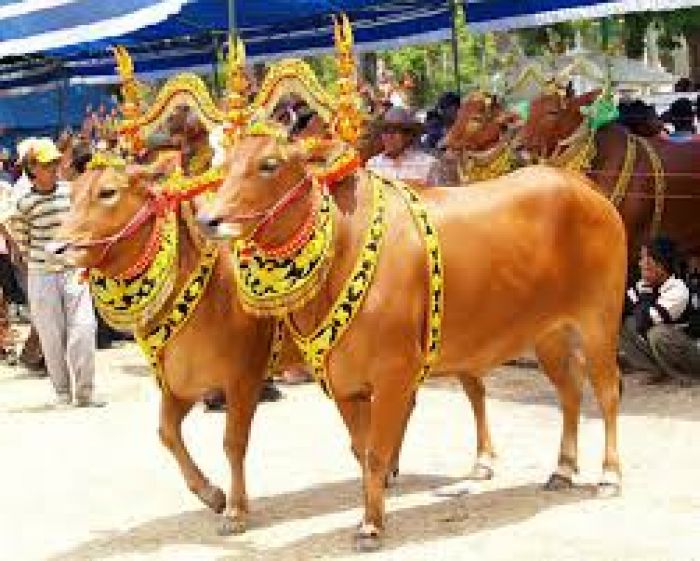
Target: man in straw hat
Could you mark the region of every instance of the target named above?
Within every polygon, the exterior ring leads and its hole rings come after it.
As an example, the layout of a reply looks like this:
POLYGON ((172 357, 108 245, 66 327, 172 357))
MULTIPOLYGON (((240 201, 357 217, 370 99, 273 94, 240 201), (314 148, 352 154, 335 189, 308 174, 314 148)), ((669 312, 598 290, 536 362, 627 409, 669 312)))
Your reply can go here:
POLYGON ((61 153, 50 138, 37 138, 22 147, 26 151, 25 166, 31 189, 17 200, 17 215, 14 221, 17 243, 28 265, 28 296, 32 320, 38 331, 49 375, 57 395, 57 404, 62 405, 74 404, 81 407, 104 405, 93 398, 95 341, 96 321, 87 285, 78 281, 78 272, 62 260, 46 251, 47 244, 55 240, 56 233, 70 204, 68 184, 57 179, 61 153))
POLYGON ((415 149, 413 145, 423 126, 403 107, 392 107, 386 111, 377 124, 381 137, 383 152, 369 159, 366 168, 388 179, 398 179, 419 186, 437 185, 438 181, 438 162, 433 156, 415 149))

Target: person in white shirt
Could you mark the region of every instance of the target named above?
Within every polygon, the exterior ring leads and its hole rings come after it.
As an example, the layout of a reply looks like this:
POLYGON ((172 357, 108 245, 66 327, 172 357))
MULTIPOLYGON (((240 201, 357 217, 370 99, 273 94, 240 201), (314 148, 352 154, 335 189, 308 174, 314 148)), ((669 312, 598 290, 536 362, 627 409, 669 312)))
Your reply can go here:
POLYGON ((649 383, 660 383, 673 380, 686 384, 700 380, 700 351, 696 340, 687 332, 690 315, 690 291, 684 281, 676 275, 678 257, 674 242, 664 237, 656 237, 642 248, 640 260, 641 280, 627 291, 626 308, 628 315, 624 322, 621 335, 620 346, 626 359, 634 368, 652 373, 649 383))
POLYGON ((94 399, 95 341, 96 322, 88 286, 78 281, 79 273, 47 250, 47 245, 55 239, 70 204, 70 185, 58 180, 58 169, 61 153, 49 138, 34 139, 26 154, 26 170, 31 183, 31 190, 19 198, 16 205, 16 216, 13 222, 14 236, 28 266, 28 296, 32 321, 38 332, 49 376, 56 392, 58 405, 74 404, 79 407, 103 406, 104 402, 94 399))
POLYGON ((378 123, 383 150, 381 153, 369 159, 366 168, 388 179, 398 179, 419 187, 425 187, 439 184, 439 169, 438 162, 433 156, 412 147, 423 126, 403 107, 393 107, 388 109, 378 123))

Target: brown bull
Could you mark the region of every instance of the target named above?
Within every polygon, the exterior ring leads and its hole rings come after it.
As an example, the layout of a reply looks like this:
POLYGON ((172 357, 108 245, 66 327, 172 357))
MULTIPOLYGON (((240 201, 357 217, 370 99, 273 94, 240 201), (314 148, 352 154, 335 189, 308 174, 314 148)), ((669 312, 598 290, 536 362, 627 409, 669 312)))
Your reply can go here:
MULTIPOLYGON (((456 373, 474 402, 479 457, 488 457, 492 451, 487 424, 482 376, 533 343, 545 371, 557 389, 563 409, 563 429, 558 464, 550 485, 569 484, 577 466, 577 443, 582 371, 590 379, 605 422, 605 449, 600 490, 618 491, 620 481, 617 447, 618 384, 617 337, 625 286, 626 248, 624 228, 613 206, 596 192, 582 175, 536 166, 466 190, 435 188, 422 194, 439 233, 444 263, 444 305, 442 350, 435 371, 456 373)), ((350 434, 353 449, 364 470, 364 519, 355 540, 360 549, 377 548, 384 525, 384 481, 401 437, 423 363, 428 284, 424 243, 395 187, 383 183, 387 199, 386 232, 375 275, 360 309, 345 333, 326 357, 326 380, 350 434)), ((256 239, 261 247, 283 243, 299 231, 322 194, 309 180, 305 148, 259 133, 243 137, 228 154, 224 183, 208 213, 200 213, 200 220, 217 235, 256 239)), ((361 169, 340 182, 334 189, 336 228, 329 271, 318 292, 290 313, 289 320, 303 336, 316 330, 345 285, 363 245, 377 179, 361 169)))
MULTIPOLYGON (((594 135, 589 175, 606 195, 612 198, 618 206, 627 230, 630 253, 635 251, 654 230, 660 230, 679 242, 685 252, 691 255, 700 254, 700 183, 700 144, 695 142, 679 143, 668 141, 661 137, 645 139, 636 137, 626 128, 616 123, 601 127, 594 135)), ((567 165, 566 158, 556 156, 569 152, 575 159, 576 143, 583 150, 587 132, 582 109, 589 105, 601 94, 598 90, 578 97, 569 97, 555 93, 543 95, 532 101, 529 118, 520 135, 523 147, 535 161, 559 160, 560 165, 567 165)))
POLYGON ((460 180, 464 182, 481 181, 498 177, 514 169, 516 164, 511 144, 515 129, 519 126, 520 120, 519 116, 505 108, 497 98, 480 92, 473 92, 461 103, 456 120, 445 137, 445 144, 449 151, 457 156, 458 160, 460 180))
MULTIPOLYGON (((273 331, 272 322, 243 313, 236 293, 226 248, 222 248, 209 282, 190 318, 165 347, 162 359, 162 383, 159 437, 176 459, 188 488, 216 513, 225 510, 224 529, 241 532, 245 527, 248 507, 244 474, 244 461, 251 424, 265 376, 273 331), (224 446, 231 468, 231 486, 228 504, 224 492, 210 483, 192 459, 182 439, 181 423, 196 402, 211 389, 221 389, 226 396, 227 406, 224 446)), ((92 241, 108 239, 124 228, 140 210, 153 202, 147 184, 153 180, 136 168, 126 172, 109 168, 87 172, 75 182, 72 193, 71 210, 63 229, 63 238, 71 242, 70 258, 81 267, 98 267, 105 275, 113 277, 130 268, 141 257, 154 228, 153 217, 128 237, 111 246, 103 256, 105 245, 98 245, 88 249, 77 249, 92 241)), ((201 259, 201 235, 193 222, 188 224, 182 217, 189 210, 184 202, 178 215, 178 256, 174 290, 152 321, 158 321, 171 309, 174 298, 201 259)))

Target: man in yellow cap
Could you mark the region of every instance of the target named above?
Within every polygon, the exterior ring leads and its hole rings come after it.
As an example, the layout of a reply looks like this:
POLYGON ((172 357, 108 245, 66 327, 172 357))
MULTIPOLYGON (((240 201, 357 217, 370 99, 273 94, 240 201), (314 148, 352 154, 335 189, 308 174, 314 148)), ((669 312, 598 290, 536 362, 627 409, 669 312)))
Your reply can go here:
POLYGON ((46 251, 47 244, 54 241, 62 220, 70 205, 69 184, 58 180, 58 169, 61 153, 50 138, 37 138, 21 146, 25 152, 25 169, 31 188, 17 200, 17 216, 13 222, 18 246, 28 265, 28 296, 31 316, 39 334, 47 369, 57 395, 57 404, 66 405, 73 403, 78 407, 105 405, 95 400, 93 394, 96 321, 87 285, 78 282, 78 274, 65 261, 46 251))

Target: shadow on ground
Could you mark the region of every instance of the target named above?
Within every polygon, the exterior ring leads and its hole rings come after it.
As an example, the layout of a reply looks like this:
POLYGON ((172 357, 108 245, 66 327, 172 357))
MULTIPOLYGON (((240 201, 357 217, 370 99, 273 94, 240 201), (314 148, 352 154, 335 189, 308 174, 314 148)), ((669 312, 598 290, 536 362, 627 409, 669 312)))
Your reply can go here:
MULTIPOLYGON (((145 555, 173 545, 206 545, 227 551, 218 561, 273 559, 277 561, 342 556, 352 552, 353 526, 303 536, 282 547, 266 548, 252 542, 245 537, 223 538, 216 535, 218 518, 209 511, 197 510, 152 520, 124 531, 109 532, 72 549, 52 556, 48 561, 80 561, 107 560, 116 556, 145 555)), ((389 513, 388 524, 389 532, 383 547, 387 552, 412 542, 425 542, 457 535, 466 535, 522 522, 549 508, 593 498, 591 489, 579 488, 566 492, 545 492, 541 486, 532 484, 445 499, 433 504, 403 508, 389 513)), ((256 499, 252 504, 255 511, 252 522, 255 528, 269 528, 284 522, 345 511, 359 506, 359 480, 355 479, 321 485, 300 491, 256 499)), ((392 494, 399 495, 434 489, 455 482, 452 478, 406 474, 402 476, 398 489, 392 494)))
MULTIPOLYGON (((668 417, 692 421, 700 421, 700 385, 685 388, 675 384, 652 386, 645 384, 646 375, 639 373, 623 374, 624 387, 621 403, 621 415, 626 416, 651 416, 663 418, 668 417)), ((545 405, 560 408, 554 388, 542 371, 536 367, 526 366, 506 366, 496 369, 485 378, 487 398, 531 405, 545 405)), ((601 415, 587 381, 582 406, 582 416, 597 418, 601 415)), ((454 378, 441 378, 430 381, 429 386, 463 393, 461 386, 454 378)))

